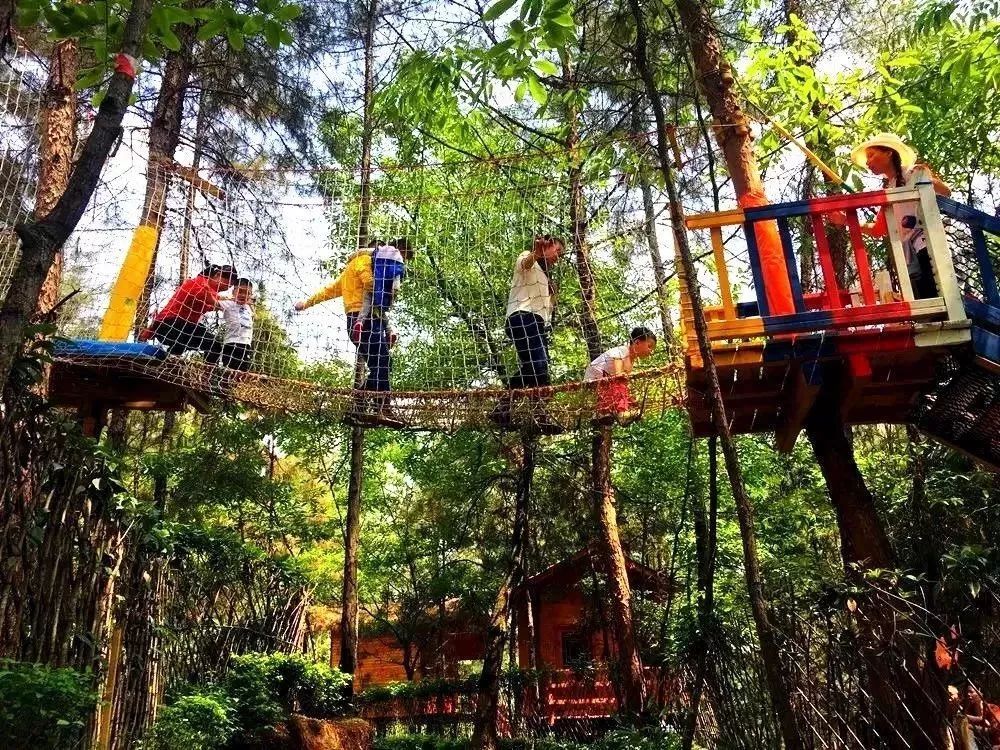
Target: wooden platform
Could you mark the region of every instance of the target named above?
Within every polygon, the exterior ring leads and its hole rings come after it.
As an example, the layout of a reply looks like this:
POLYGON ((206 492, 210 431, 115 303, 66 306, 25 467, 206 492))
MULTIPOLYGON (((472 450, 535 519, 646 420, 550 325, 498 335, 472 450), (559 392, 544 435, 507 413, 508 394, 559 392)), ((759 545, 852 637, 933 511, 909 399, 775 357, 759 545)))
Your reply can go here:
MULTIPOLYGON (((833 343, 855 344, 860 351, 882 339, 882 343, 896 343, 883 331, 866 331, 853 334, 843 334, 835 343, 830 336, 801 338, 793 342, 759 342, 715 347, 720 382, 731 431, 739 433, 776 432, 779 449, 790 450, 816 398, 834 398, 848 424, 907 423, 921 396, 933 388, 941 374, 940 364, 950 346, 871 349, 871 353, 845 353, 833 343), (776 357, 768 350, 782 349, 782 357, 776 357)), ((689 368, 687 374, 688 406, 696 436, 706 436, 714 433, 708 401, 706 373, 703 368, 689 368)))
POLYGON ((98 366, 78 364, 57 360, 52 367, 49 390, 49 400, 54 406, 72 408, 87 412, 120 408, 136 410, 180 411, 191 405, 199 411, 206 411, 208 407, 208 398, 192 390, 109 364, 98 366))
MULTIPOLYGON (((688 229, 710 231, 714 265, 708 287, 718 289, 722 304, 704 309, 730 430, 737 433, 775 432, 778 449, 790 451, 817 400, 832 400, 847 424, 911 423, 917 407, 942 379, 944 363, 967 355, 973 350, 974 318, 989 314, 981 309, 976 317, 965 308, 968 298, 960 291, 939 205, 930 184, 911 188, 819 199, 689 217, 688 229), (891 216, 894 210, 916 211, 924 229, 938 297, 916 298, 907 274, 903 241, 891 216), (857 213, 865 208, 885 210, 891 227, 887 267, 874 271, 857 213), (790 222, 793 218, 811 229, 818 254, 819 288, 808 292, 801 287, 790 222), (829 214, 845 211, 851 243, 846 276, 855 280, 851 288, 842 288, 827 237, 829 214), (751 269, 755 300, 735 304, 727 264, 735 258, 751 269), (775 286, 788 292, 768 294, 775 286), (723 242, 723 228, 731 238, 723 242)), ((707 377, 694 333, 693 315, 683 279, 681 283, 682 318, 686 337, 687 394, 695 435, 711 435, 714 429, 707 400, 707 377)), ((992 271, 988 264, 982 273, 988 289, 987 301, 994 299, 992 271)), ((979 332, 981 355, 989 355, 994 345, 979 332)), ((966 220, 971 215, 948 204, 941 207, 966 220)))

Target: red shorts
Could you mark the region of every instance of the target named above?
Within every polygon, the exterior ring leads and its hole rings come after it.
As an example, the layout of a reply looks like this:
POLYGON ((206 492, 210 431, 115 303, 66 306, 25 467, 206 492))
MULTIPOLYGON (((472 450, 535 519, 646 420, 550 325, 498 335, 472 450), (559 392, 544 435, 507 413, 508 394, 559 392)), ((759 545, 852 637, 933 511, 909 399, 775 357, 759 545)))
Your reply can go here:
POLYGON ((631 400, 627 380, 616 378, 609 378, 598 382, 597 389, 596 411, 602 414, 627 412, 631 407, 631 400))

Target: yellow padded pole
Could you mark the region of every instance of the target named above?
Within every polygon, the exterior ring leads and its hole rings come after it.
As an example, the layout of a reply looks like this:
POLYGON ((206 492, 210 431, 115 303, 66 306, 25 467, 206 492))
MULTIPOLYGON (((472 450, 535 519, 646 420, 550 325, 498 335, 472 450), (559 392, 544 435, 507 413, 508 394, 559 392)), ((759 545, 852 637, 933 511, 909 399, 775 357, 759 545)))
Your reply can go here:
POLYGON ((145 284, 151 265, 159 233, 155 227, 147 225, 139 225, 136 230, 124 262, 112 290, 108 307, 103 318, 99 336, 100 341, 125 341, 135 321, 137 301, 145 284))

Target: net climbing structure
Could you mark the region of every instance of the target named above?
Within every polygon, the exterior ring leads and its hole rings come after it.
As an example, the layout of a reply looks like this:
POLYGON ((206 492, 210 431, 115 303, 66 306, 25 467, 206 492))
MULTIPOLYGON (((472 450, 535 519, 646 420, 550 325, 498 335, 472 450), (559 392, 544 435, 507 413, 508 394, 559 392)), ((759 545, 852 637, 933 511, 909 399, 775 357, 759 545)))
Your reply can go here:
MULTIPOLYGON (((131 144, 129 131, 104 171, 102 182, 65 252, 61 296, 76 292, 59 310, 56 390, 73 399, 99 398, 108 406, 155 408, 218 397, 266 409, 318 413, 337 421, 356 409, 361 397, 356 382, 361 348, 360 385, 382 374, 365 344, 351 331, 358 305, 374 306, 391 342, 391 410, 402 425, 445 429, 492 424, 490 414, 506 400, 522 366, 507 323, 516 262, 540 234, 562 238, 561 254, 520 302, 525 310, 545 311, 539 333, 549 349, 549 386, 512 400, 528 414, 540 403, 563 427, 593 418, 597 389, 582 380, 590 359, 583 332, 587 319, 602 334, 601 351, 627 345, 631 329, 648 325, 660 338, 659 352, 636 366, 630 387, 636 408, 646 413, 675 406, 682 398, 678 362, 665 352, 662 322, 670 289, 658 285, 641 198, 624 168, 613 165, 600 177, 585 180, 586 228, 573 237, 567 214, 570 191, 566 154, 539 149, 504 155, 413 161, 404 166, 384 158, 371 173, 368 202, 363 199, 360 171, 343 167, 303 170, 240 168, 191 170, 172 163, 146 163, 143 143, 131 144), (385 300, 377 283, 393 242, 404 237, 415 252, 385 300), (593 296, 582 294, 580 277, 592 279, 593 296), (203 271, 223 267, 221 282, 203 271), (358 257, 359 237, 372 254, 358 257)), ((23 185, 7 179, 4 196, 21 195, 18 205, 6 206, 1 229, 5 251, 3 277, 8 280, 17 248, 13 227, 30 216, 32 164, 22 167, 23 185)), ((666 237, 666 223, 655 217, 651 232, 666 237)))
MULTIPOLYGON (((393 426, 441 429, 490 426, 497 409, 512 404, 530 419, 539 406, 564 429, 586 423, 603 412, 597 387, 583 379, 592 351, 625 346, 633 327, 648 326, 660 336, 658 352, 636 366, 629 379, 633 411, 641 416, 685 404, 700 435, 713 432, 706 399, 707 377, 696 343, 686 282, 673 273, 665 198, 649 180, 651 157, 631 139, 591 145, 601 152, 600 169, 569 170, 574 153, 513 143, 503 154, 430 154, 401 163, 383 154, 363 191, 360 170, 345 165, 299 171, 252 166, 192 169, 172 162, 148 163, 141 137, 127 130, 76 233, 65 248, 61 296, 76 292, 60 309, 55 392, 112 406, 169 409, 219 398, 266 409, 315 413, 335 421, 351 417, 377 380, 391 380, 391 395, 375 394, 394 414, 393 426), (509 304, 516 263, 538 234, 560 237, 563 252, 542 275, 521 278, 520 306, 509 304), (374 305, 392 366, 372 354, 370 332, 354 332, 354 312, 367 321, 374 305), (540 312, 534 347, 512 342, 511 312, 540 312), (548 350, 546 379, 524 379, 525 359, 536 361, 538 347, 548 350), (411 259, 390 246, 402 237, 415 252, 411 259), (513 384, 540 386, 508 397, 513 384), (214 282, 200 273, 211 267, 223 269, 214 282), (682 333, 678 350, 670 333, 676 321, 682 333), (380 267, 395 270, 377 284, 380 267)), ((990 216, 920 186, 708 213, 684 206, 731 430, 777 433, 779 447, 789 448, 815 403, 832 400, 848 422, 910 422, 996 466, 1000 445, 975 436, 1000 434, 1000 408, 992 379, 1000 361, 1000 298, 996 278, 1000 224, 990 216), (863 236, 860 225, 878 212, 911 214, 924 228, 935 295, 917 294, 905 271, 907 238, 893 231, 885 241, 863 236), (976 397, 954 392, 966 380, 976 383, 976 397), (976 376, 954 377, 968 365, 978 368, 976 376), (845 228, 834 227, 833 214, 846 216, 845 228)), ((31 216, 37 162, 37 107, 44 70, 28 59, 2 71, 4 151, 0 152, 0 287, 6 286, 18 255, 13 226, 31 216)), ((683 148, 686 172, 696 167, 697 148, 683 148)))

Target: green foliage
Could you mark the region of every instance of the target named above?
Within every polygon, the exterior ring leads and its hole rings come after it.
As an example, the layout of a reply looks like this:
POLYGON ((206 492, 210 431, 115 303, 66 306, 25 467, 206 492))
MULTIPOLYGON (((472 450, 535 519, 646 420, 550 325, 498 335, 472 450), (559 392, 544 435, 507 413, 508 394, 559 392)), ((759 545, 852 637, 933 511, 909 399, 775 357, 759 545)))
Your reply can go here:
POLYGON ((347 707, 346 688, 350 677, 325 665, 310 661, 300 654, 254 653, 234 657, 225 678, 216 686, 185 694, 163 709, 147 740, 146 750, 213 750, 226 746, 230 739, 253 742, 279 723, 286 721, 292 712, 319 719, 341 717, 347 707))
MULTIPOLYGON (((275 50, 294 41, 287 27, 303 12, 300 6, 280 0, 263 0, 251 5, 221 0, 195 6, 185 0, 154 0, 148 28, 141 49, 141 56, 148 61, 157 61, 169 52, 180 51, 182 44, 177 30, 182 26, 195 27, 197 40, 225 39, 230 48, 237 51, 242 50, 250 38, 261 37, 275 50)), ((125 0, 97 0, 85 3, 67 2, 63 0, 21 0, 17 5, 16 23, 23 28, 41 25, 56 39, 73 37, 79 40, 81 48, 88 51, 92 66, 81 69, 77 82, 77 89, 100 87, 113 73, 113 59, 120 47, 125 21, 132 3, 125 0)))
POLYGON ((233 717, 233 706, 226 696, 217 692, 186 694, 171 705, 162 708, 144 746, 144 750, 215 750, 226 746, 236 729, 233 717))
POLYGON ((53 668, 40 665, 0 659, 0 746, 8 750, 70 750, 83 747, 84 737, 89 715, 96 709, 97 697, 90 684, 90 677, 69 668, 53 668))
POLYGON ((395 682, 371 687, 359 694, 355 699, 360 703, 375 703, 398 699, 411 699, 455 695, 471 695, 477 692, 477 677, 472 677, 464 680, 428 680, 395 682))
POLYGON ((339 671, 311 661, 301 655, 271 654, 248 654, 234 658, 222 686, 235 708, 236 721, 241 730, 252 735, 272 727, 293 712, 300 713, 313 718, 329 718, 341 715, 346 707, 345 690, 350 678, 339 671))
POLYGON ((461 739, 450 739, 432 735, 414 734, 406 734, 379 738, 374 743, 373 750, 469 750, 469 741, 461 739))
POLYGON ((593 746, 600 750, 679 750, 681 746, 681 737, 675 733, 651 728, 649 729, 623 729, 611 731, 593 746))
MULTIPOLYGON (((587 743, 565 739, 547 738, 523 738, 502 740, 500 746, 502 750, 679 750, 681 743, 680 737, 675 733, 652 727, 640 729, 614 729, 592 743, 587 743)), ((465 739, 454 739, 425 734, 402 734, 377 739, 373 750, 472 750, 470 741, 465 739)))

